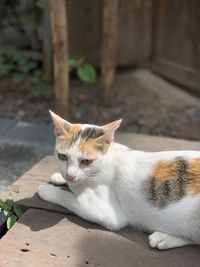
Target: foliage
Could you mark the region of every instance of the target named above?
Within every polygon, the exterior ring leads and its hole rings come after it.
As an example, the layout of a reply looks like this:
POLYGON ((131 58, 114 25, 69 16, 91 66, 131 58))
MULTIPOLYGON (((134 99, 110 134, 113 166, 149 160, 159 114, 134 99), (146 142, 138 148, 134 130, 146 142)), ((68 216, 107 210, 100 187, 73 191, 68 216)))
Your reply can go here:
POLYGON ((12 0, 7 1, 2 1, 1 8, 2 12, 1 13, 0 23, 5 24, 9 26, 14 29, 21 34, 25 34, 25 39, 26 37, 30 48, 35 50, 41 49, 42 45, 43 31, 42 25, 43 21, 43 17, 45 2, 44 0, 18 0, 20 1, 12 0))
POLYGON ((95 69, 92 65, 88 64, 85 63, 85 59, 83 58, 78 59, 70 58, 68 62, 68 63, 72 70, 73 69, 75 70, 76 74, 81 81, 89 83, 92 83, 96 81, 96 73, 95 69))
POLYGON ((7 199, 5 202, 0 199, 0 209, 4 214, 7 218, 7 229, 10 229, 21 216, 23 213, 21 209, 15 204, 12 198, 11 199, 7 199))
MULTIPOLYGON (((26 82, 29 86, 30 90, 29 91, 29 97, 40 97, 42 96, 47 98, 51 97, 52 93, 52 86, 49 77, 46 76, 41 69, 38 61, 29 59, 21 52, 13 46, 7 46, 1 48, 0 55, 0 77, 3 77, 7 75, 11 75, 12 79, 16 82, 26 82)), ((76 74, 80 80, 86 83, 92 83, 96 81, 96 72, 93 66, 89 64, 86 64, 83 58, 78 59, 70 58, 68 62, 70 68, 76 72, 76 74)))
POLYGON ((10 46, 7 46, 3 48, 0 54, 0 77, 2 77, 8 74, 10 74, 15 82, 20 82, 24 81, 27 82, 30 88, 29 95, 31 97, 40 97, 38 96, 50 97, 52 93, 51 89, 51 85, 48 77, 44 75, 37 61, 29 59, 26 57, 18 50, 14 47, 10 46))

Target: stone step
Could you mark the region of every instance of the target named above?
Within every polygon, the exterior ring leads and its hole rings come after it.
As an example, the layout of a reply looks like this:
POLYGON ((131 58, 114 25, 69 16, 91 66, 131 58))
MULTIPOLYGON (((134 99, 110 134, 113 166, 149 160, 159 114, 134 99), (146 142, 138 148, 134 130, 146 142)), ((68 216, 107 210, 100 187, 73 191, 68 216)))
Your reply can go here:
POLYGON ((12 197, 17 204, 22 206, 26 209, 31 208, 38 208, 48 210, 56 211, 68 214, 72 214, 71 212, 64 208, 55 204, 41 200, 37 194, 38 189, 39 185, 44 184, 42 183, 47 183, 50 176, 53 173, 57 170, 55 160, 53 156, 48 156, 43 159, 15 182, 5 191, 0 193, 0 199, 4 200, 10 198, 10 192, 12 197))
POLYGON ((97 267, 128 267, 132 266, 143 267, 147 267, 151 266, 158 267, 169 267, 187 266, 200 267, 199 247, 195 246, 190 246, 163 252, 150 248, 147 243, 148 237, 146 234, 129 229, 114 233, 106 230, 96 225, 92 224, 74 216, 61 214, 35 209, 29 209, 14 226, 8 232, 1 240, 0 263, 0 267, 52 267, 80 267, 84 266, 97 267))

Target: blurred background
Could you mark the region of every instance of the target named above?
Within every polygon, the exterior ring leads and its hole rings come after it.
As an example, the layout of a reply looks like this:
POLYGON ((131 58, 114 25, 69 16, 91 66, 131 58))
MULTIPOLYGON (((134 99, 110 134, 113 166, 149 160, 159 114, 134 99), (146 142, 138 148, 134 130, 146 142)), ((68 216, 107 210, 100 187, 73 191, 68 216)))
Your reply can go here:
POLYGON ((18 147, 14 144, 15 148, 19 155, 24 155, 26 164, 15 167, 9 177, 17 177, 21 172, 22 166, 31 166, 34 161, 51 151, 48 145, 54 137, 44 138, 42 133, 50 132, 50 121, 48 109, 55 111, 72 122, 103 124, 118 118, 123 118, 122 131, 179 138, 193 140, 200 140, 200 78, 199 74, 200 66, 200 0, 176 0, 172 1, 162 0, 83 0, 54 1, 50 0, 0 0, 0 108, 1 130, 0 163, 5 167, 2 176, 7 175, 11 167, 2 155, 6 153, 8 145, 16 138, 18 147), (27 137, 34 143, 41 147, 42 142, 46 144, 42 152, 33 147, 28 151, 21 153, 21 145, 27 150, 31 147, 24 144, 27 137), (8 128, 13 131, 9 140, 8 128))

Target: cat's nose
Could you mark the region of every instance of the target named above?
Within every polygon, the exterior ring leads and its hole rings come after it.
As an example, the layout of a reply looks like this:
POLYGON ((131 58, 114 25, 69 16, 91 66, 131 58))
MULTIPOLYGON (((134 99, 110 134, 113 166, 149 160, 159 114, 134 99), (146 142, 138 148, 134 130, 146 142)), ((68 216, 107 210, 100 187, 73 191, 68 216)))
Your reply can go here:
POLYGON ((73 181, 76 177, 77 176, 73 176, 67 175, 67 177, 66 177, 69 181, 73 181))

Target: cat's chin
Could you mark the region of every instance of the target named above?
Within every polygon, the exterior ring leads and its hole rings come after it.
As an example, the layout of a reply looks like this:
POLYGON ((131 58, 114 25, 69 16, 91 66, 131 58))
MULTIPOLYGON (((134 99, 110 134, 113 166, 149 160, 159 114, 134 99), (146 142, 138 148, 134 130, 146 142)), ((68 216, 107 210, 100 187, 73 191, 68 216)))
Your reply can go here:
POLYGON ((69 180, 66 181, 68 185, 76 185, 84 181, 85 180, 76 180, 68 181, 69 180))

